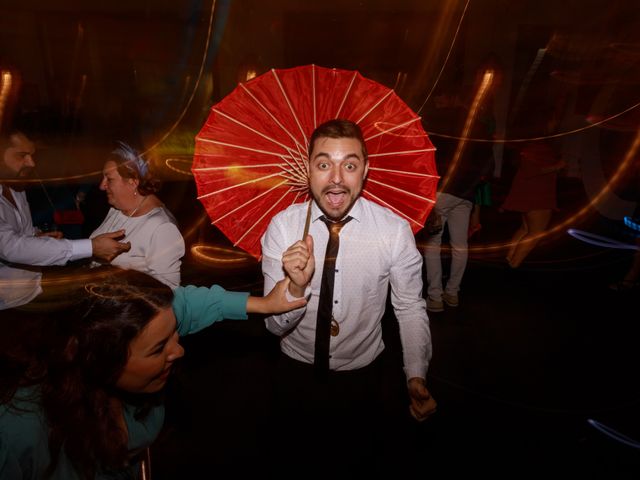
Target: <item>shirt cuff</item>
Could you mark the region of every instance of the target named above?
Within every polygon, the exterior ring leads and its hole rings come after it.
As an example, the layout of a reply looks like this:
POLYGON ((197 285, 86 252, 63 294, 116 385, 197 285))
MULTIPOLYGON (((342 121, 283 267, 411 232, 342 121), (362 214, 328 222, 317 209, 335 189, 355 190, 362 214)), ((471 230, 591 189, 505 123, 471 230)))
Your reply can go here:
POLYGON ((311 294, 311 287, 312 286, 308 285, 307 286, 302 297, 298 297, 291 295, 291 294, 288 289, 286 289, 285 294, 286 299, 290 302, 297 300, 301 298, 309 298, 311 294))
POLYGON ((91 257, 93 253, 92 250, 92 243, 91 239, 81 239, 79 240, 70 240, 72 248, 71 255, 69 259, 71 261, 77 260, 85 258, 91 257))
POLYGON ((428 368, 428 364, 426 365, 412 365, 404 369, 407 381, 412 378, 417 377, 426 379, 426 375, 428 368))
POLYGON ((242 320, 247 319, 247 300, 249 296, 249 292, 243 292, 225 291, 222 303, 221 301, 223 318, 231 320, 242 320))

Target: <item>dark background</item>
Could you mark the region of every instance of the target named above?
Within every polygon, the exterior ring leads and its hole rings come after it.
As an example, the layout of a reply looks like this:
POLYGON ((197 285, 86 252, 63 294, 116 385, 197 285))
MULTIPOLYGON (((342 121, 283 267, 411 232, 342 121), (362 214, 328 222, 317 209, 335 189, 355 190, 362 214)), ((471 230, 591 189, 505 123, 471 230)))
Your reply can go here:
MULTIPOLYGON (((114 0, 109 2, 0 0, 0 68, 5 93, 0 102, 0 125, 24 127, 38 142, 38 171, 53 201, 62 201, 80 188, 86 189, 84 236, 100 223, 108 205, 97 188, 98 174, 114 140, 124 140, 143 150, 165 182, 160 196, 176 215, 188 246, 182 282, 262 292, 258 262, 244 256, 211 224, 196 196, 190 165, 194 139, 212 106, 252 73, 307 64, 353 69, 393 89, 419 114, 436 148, 450 135, 457 141, 463 126, 440 115, 435 99, 443 94, 472 98, 482 69, 491 64, 497 75, 487 106, 495 120, 495 133, 481 139, 492 141, 497 166, 492 182, 494 205, 483 210, 482 231, 473 238, 459 309, 431 315, 434 353, 428 381, 440 409, 428 423, 403 425, 407 461, 420 476, 471 473, 526 478, 561 473, 572 478, 638 478, 640 451, 597 432, 586 420, 595 419, 636 440, 640 440, 638 372, 638 289, 622 295, 606 287, 621 278, 631 262, 632 251, 587 245, 567 235, 567 228, 577 228, 629 243, 635 241, 621 221, 638 210, 638 159, 634 144, 640 122, 640 11, 636 0, 542 1, 405 1, 114 0), (519 140, 549 137, 568 165, 558 182, 558 204, 549 234, 516 273, 504 267, 504 246, 519 223, 518 214, 498 211, 515 171, 519 140), (197 244, 208 248, 204 256, 191 249, 197 244)), ((154 478, 175 478, 198 466, 213 474, 217 467, 247 468, 257 464, 281 473, 282 460, 265 458, 263 446, 270 441, 270 377, 278 342, 265 331, 261 318, 246 323, 223 323, 184 341, 187 350, 166 435, 154 446, 154 478)), ((398 378, 398 347, 392 313, 385 319, 390 390, 400 403, 406 394, 398 378)), ((34 214, 46 215, 50 205, 38 185, 30 193, 34 214)))

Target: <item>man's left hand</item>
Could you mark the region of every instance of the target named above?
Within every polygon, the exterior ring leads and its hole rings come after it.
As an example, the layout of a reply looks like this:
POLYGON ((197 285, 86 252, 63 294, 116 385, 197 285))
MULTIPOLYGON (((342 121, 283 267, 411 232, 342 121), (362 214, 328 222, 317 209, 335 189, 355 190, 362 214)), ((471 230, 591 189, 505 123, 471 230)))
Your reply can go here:
POLYGON ((416 420, 421 421, 425 420, 436 411, 437 406, 436 402, 427 389, 425 379, 418 377, 414 377, 408 380, 408 387, 411 403, 409 409, 411 414, 416 420))

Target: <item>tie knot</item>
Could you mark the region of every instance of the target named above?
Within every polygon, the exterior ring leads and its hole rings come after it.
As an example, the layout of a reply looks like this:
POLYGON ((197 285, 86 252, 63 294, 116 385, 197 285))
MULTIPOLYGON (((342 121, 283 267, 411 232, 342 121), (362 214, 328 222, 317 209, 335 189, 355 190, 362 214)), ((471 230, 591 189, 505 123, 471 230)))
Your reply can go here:
POLYGON ((331 221, 323 215, 320 218, 326 225, 331 235, 338 235, 345 224, 349 222, 353 218, 349 216, 340 221, 336 222, 331 221))

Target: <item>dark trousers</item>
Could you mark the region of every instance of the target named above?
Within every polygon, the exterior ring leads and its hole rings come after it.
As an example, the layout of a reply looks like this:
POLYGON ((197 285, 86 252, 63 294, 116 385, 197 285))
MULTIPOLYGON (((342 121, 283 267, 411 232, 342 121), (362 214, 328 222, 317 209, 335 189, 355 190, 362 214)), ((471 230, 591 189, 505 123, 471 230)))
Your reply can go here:
POLYGON ((275 435, 272 450, 277 457, 287 451, 287 461, 293 464, 312 466, 316 472, 335 472, 338 467, 355 474, 377 469, 384 458, 388 458, 390 445, 398 440, 394 431, 399 429, 403 411, 407 406, 404 398, 397 403, 389 393, 383 353, 369 365, 360 369, 348 371, 330 371, 326 377, 319 378, 315 373, 313 365, 297 361, 281 353, 276 367, 275 390, 275 404, 276 424, 272 431, 275 435))

